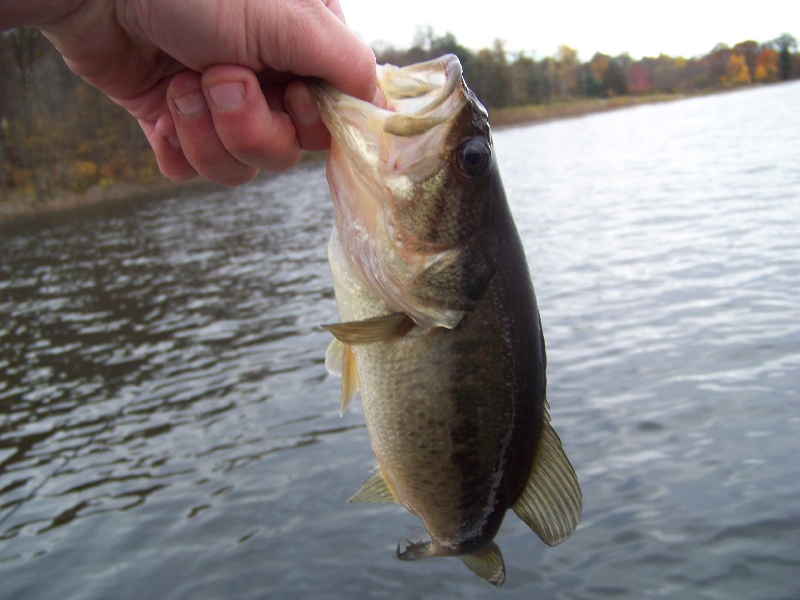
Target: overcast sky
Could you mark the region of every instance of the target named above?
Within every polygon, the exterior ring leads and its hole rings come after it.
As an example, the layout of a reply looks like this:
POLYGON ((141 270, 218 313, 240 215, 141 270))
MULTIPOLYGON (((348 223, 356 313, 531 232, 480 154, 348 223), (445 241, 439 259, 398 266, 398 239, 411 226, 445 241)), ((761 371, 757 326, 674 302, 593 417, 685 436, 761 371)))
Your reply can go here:
POLYGON ((786 31, 800 40, 800 0, 670 0, 666 1, 630 0, 447 0, 340 0, 349 25, 369 44, 384 42, 399 48, 411 47, 416 30, 430 26, 437 37, 451 31, 462 45, 474 50, 492 46, 495 39, 504 40, 507 50, 528 52, 539 58, 554 55, 558 45, 565 44, 577 49, 581 60, 588 61, 596 51, 615 56, 627 51, 634 58, 661 54, 688 57, 707 54, 717 43, 734 44, 744 40, 770 41, 786 31))

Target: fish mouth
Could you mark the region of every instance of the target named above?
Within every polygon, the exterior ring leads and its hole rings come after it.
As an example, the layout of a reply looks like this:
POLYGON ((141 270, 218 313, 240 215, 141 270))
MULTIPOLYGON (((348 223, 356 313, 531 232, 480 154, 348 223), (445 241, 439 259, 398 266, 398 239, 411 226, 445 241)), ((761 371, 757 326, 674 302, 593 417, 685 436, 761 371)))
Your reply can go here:
POLYGON ((387 102, 387 108, 394 113, 389 115, 384 123, 383 131, 392 135, 403 136, 420 134, 435 126, 451 119, 466 100, 462 93, 461 97, 455 93, 463 85, 461 64, 454 55, 447 55, 439 59, 403 68, 385 65, 380 68, 378 74, 381 89, 387 102))
POLYGON ((439 168, 446 157, 441 155, 452 122, 458 117, 469 98, 467 88, 463 81, 461 64, 455 55, 449 54, 434 60, 405 67, 380 64, 377 68, 379 91, 377 105, 348 95, 319 80, 312 81, 310 87, 323 121, 337 144, 370 176, 388 181, 395 175, 402 174, 417 181, 439 168))

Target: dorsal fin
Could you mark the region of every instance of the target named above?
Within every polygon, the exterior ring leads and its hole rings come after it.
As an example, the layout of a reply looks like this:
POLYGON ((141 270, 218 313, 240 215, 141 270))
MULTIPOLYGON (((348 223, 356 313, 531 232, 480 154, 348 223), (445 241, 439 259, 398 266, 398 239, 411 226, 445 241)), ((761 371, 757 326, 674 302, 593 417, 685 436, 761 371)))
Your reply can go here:
POLYGON ((345 344, 350 345, 369 344, 387 340, 407 332, 414 324, 413 320, 404 313, 394 313, 359 321, 354 321, 336 324, 325 325, 321 326, 329 331, 339 340, 345 344))
POLYGON ((358 377, 357 373, 355 357, 351 347, 347 346, 337 339, 333 339, 326 352, 325 365, 328 372, 333 375, 342 377, 342 393, 340 411, 340 417, 344 413, 351 401, 359 391, 358 377))
POLYGON ((582 514, 582 495, 576 474, 563 449, 560 439, 551 425, 549 415, 545 407, 543 429, 529 478, 523 491, 512 506, 515 513, 546 543, 551 546, 558 544, 568 538, 576 528, 582 514))
POLYGON ((355 502, 393 503, 398 502, 381 474, 380 470, 377 470, 364 482, 357 492, 350 497, 349 502, 355 502))

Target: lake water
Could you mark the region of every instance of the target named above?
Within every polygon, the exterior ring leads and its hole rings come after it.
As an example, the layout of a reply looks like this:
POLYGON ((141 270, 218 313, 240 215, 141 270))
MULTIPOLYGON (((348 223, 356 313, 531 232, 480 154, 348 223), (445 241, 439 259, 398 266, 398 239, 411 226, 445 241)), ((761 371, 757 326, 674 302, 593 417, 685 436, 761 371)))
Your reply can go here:
POLYGON ((358 402, 339 418, 339 381, 326 375, 322 359, 330 336, 317 326, 336 317, 324 250, 333 216, 322 164, 308 163, 285 175, 258 180, 244 187, 84 211, 3 232, 0 248, 0 599, 394 598, 620 598, 787 599, 800 597, 800 85, 794 83, 643 107, 494 133, 508 196, 527 251, 548 344, 550 412, 584 488, 584 517, 572 539, 549 549, 511 513, 496 539, 505 554, 508 580, 495 592, 452 558, 405 563, 394 558, 397 541, 421 526, 399 506, 346 503, 374 463, 358 402))

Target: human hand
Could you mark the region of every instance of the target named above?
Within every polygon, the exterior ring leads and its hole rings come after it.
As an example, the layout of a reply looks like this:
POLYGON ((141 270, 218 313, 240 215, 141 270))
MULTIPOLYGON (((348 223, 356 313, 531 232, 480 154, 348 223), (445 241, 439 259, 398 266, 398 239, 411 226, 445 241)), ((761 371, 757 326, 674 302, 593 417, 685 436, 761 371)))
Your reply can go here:
POLYGON ((215 182, 233 185, 250 180, 258 170, 281 171, 296 164, 303 150, 325 149, 331 142, 303 78, 320 77, 347 93, 372 101, 376 91, 375 57, 370 48, 345 26, 339 0, 73 0, 68 11, 27 24, 40 28, 61 53, 70 69, 136 117, 155 153, 161 172, 172 180, 184 180, 198 175, 215 182))

